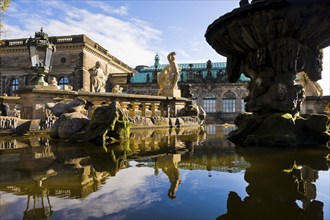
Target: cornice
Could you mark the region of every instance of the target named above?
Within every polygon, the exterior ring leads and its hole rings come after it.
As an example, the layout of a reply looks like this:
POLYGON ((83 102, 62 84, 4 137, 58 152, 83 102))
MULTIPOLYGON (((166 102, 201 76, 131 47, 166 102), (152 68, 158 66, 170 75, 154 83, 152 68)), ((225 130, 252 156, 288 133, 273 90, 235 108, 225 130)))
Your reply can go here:
MULTIPOLYGON (((6 55, 8 55, 8 53, 28 53, 28 49, 26 47, 22 46, 20 47, 8 47, 0 48, 0 52, 7 53, 6 55)), ((82 49, 86 46, 85 45, 81 43, 79 44, 61 45, 57 45, 56 47, 57 53, 63 51, 77 49, 82 49)), ((56 55, 56 52, 55 53, 56 55)))
POLYGON ((102 53, 102 52, 97 50, 97 49, 93 47, 88 44, 85 44, 84 46, 84 50, 93 54, 107 61, 108 62, 112 61, 111 60, 111 56, 110 58, 107 54, 102 53))
MULTIPOLYGON (((131 72, 133 71, 129 69, 124 66, 123 66, 116 62, 114 62, 113 58, 107 54, 105 54, 95 48, 90 46, 91 45, 86 44, 84 50, 93 54, 105 60, 110 64, 119 68, 120 69, 124 70, 123 71, 131 72)), ((127 64, 122 63, 125 65, 127 64)))

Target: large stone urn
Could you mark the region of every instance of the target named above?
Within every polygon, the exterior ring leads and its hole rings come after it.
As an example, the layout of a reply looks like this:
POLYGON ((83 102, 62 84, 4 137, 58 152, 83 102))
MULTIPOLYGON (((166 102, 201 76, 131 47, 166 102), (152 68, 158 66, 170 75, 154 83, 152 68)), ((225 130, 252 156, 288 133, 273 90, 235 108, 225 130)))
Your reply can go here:
POLYGON ((301 72, 305 72, 312 81, 321 80, 322 64, 322 48, 330 46, 330 1, 326 0, 254 0, 250 2, 241 0, 240 7, 214 21, 208 28, 205 35, 207 42, 220 54, 227 57, 227 73, 229 81, 233 83, 237 81, 242 73, 248 76, 251 80, 248 86, 249 94, 246 99, 246 111, 252 113, 239 115, 236 121, 238 129, 229 134, 229 139, 235 142, 243 142, 248 145, 281 145, 285 146, 298 145, 324 145, 329 139, 330 134, 329 127, 329 118, 324 115, 299 115, 301 105, 305 98, 304 88, 296 82, 296 75, 301 72))

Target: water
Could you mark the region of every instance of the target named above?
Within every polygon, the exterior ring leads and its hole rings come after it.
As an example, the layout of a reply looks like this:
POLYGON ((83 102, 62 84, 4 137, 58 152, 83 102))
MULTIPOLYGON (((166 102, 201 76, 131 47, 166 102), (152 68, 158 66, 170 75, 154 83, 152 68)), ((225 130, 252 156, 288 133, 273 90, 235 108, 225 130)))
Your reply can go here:
POLYGON ((326 158, 330 151, 324 148, 299 150, 287 149, 268 149, 264 148, 250 149, 236 147, 224 138, 225 134, 233 128, 210 124, 206 129, 164 130, 143 130, 133 133, 131 140, 109 147, 96 146, 92 144, 62 142, 43 136, 24 137, 15 139, 2 137, 0 143, 0 219, 157 219, 228 219, 329 219, 330 195, 329 162, 326 158))

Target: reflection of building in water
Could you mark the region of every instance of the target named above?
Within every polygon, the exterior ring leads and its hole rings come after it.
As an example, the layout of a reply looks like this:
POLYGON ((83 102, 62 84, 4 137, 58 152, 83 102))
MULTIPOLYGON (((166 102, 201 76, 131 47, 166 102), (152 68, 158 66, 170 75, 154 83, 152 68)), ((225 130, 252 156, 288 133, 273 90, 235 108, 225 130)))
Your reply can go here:
POLYGON ((205 126, 206 130, 206 133, 209 135, 215 135, 220 133, 221 134, 225 136, 226 135, 230 132, 236 129, 236 128, 237 127, 232 124, 209 124, 205 126))
POLYGON ((152 129, 148 129, 132 130, 130 137, 130 147, 133 152, 135 156, 151 155, 173 152, 179 149, 184 149, 198 144, 205 140, 206 136, 205 132, 203 127, 194 127, 190 128, 170 129, 158 129, 154 130, 152 129))
POLYGON ((246 169, 244 178, 249 184, 246 189, 248 196, 242 200, 236 192, 230 192, 227 201, 227 212, 216 219, 323 219, 323 203, 315 199, 317 190, 314 183, 318 177, 318 170, 329 170, 329 162, 325 158, 329 151, 322 151, 318 150, 312 152, 310 148, 306 151, 292 153, 292 152, 279 151, 261 149, 263 153, 245 150, 240 150, 240 154, 251 164, 251 167, 246 169), (301 208, 297 204, 298 199, 303 203, 301 208), (295 161, 298 163, 310 165, 297 166, 295 161))
POLYGON ((39 196, 41 191, 47 191, 47 196, 54 196, 80 198, 84 197, 97 190, 107 177, 114 175, 121 169, 127 167, 123 161, 118 159, 112 162, 113 157, 105 153, 104 149, 91 146, 90 153, 82 143, 80 146, 71 146, 67 143, 63 146, 59 143, 49 143, 48 138, 38 138, 38 139, 29 140, 29 147, 0 151, 0 190, 3 191, 29 195, 30 196, 39 196))
POLYGON ((226 137, 229 132, 233 130, 235 130, 236 126, 226 124, 222 125, 209 124, 211 125, 205 125, 207 137, 199 146, 199 147, 206 148, 233 149, 235 146, 232 142, 228 141, 226 137))
POLYGON ((163 172, 167 175, 171 184, 171 185, 168 191, 168 197, 172 199, 176 199, 176 193, 178 189, 179 184, 181 183, 179 170, 178 168, 178 164, 181 160, 181 155, 179 154, 173 154, 175 155, 171 155, 159 156, 157 159, 156 166, 154 167, 161 168, 163 172))
POLYGON ((182 155, 182 160, 179 165, 179 168, 183 169, 196 170, 203 170, 225 172, 239 172, 245 169, 250 166, 248 162, 246 162, 242 156, 237 155, 233 149, 231 150, 226 149, 218 150, 222 148, 214 148, 211 147, 207 148, 199 147, 194 149, 194 151, 182 155))

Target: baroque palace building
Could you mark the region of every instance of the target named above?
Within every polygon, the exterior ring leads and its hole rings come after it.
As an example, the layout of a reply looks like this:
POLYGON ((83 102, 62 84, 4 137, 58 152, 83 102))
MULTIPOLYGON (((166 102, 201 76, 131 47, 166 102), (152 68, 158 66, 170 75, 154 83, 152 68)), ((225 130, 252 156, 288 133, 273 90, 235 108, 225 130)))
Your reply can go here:
MULTIPOLYGON (((233 121, 237 114, 244 111, 244 99, 248 93, 246 86, 249 81, 249 79, 242 74, 237 83, 229 83, 226 76, 226 62, 212 62, 209 60, 204 63, 178 63, 179 68, 181 68, 180 74, 179 85, 183 97, 192 98, 198 105, 202 106, 208 115, 207 119, 211 121, 233 121)), ((159 64, 159 56, 155 55, 155 62, 153 66, 140 66, 136 67, 137 73, 132 76, 128 85, 127 86, 127 92, 130 93, 136 94, 157 95, 158 90, 157 77, 157 72, 161 72, 168 64, 159 64)))
MULTIPOLYGON (((71 35, 67 36, 57 36, 49 37, 50 41, 57 46, 52 63, 52 70, 46 79, 49 82, 52 77, 56 77, 59 87, 76 90, 91 91, 91 71, 95 66, 96 62, 100 63, 104 71, 108 76, 106 91, 110 91, 114 84, 125 84, 127 80, 127 76, 135 71, 129 66, 109 53, 108 51, 85 35, 71 35)), ((30 68, 30 60, 26 42, 27 38, 17 39, 3 40, 4 44, 0 46, 0 94, 13 95, 15 90, 30 85, 36 75, 30 68)))

